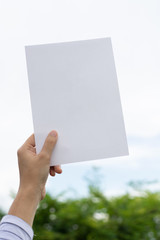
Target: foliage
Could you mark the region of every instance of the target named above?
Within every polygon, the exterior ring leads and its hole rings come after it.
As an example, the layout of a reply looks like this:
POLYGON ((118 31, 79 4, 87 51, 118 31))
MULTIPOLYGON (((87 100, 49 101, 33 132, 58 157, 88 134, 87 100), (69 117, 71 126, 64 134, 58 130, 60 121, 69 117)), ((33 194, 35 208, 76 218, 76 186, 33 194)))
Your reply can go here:
POLYGON ((5 214, 3 211, 3 210, 0 209, 0 221, 5 214))
POLYGON ((62 199, 51 197, 48 193, 45 199, 41 202, 36 215, 34 223, 34 230, 36 235, 34 239, 42 240, 105 240, 103 239, 112 240, 160 240, 160 193, 152 193, 148 191, 141 192, 138 196, 133 196, 126 194, 122 196, 111 198, 104 196, 97 186, 89 185, 89 194, 87 198, 60 200, 62 199))

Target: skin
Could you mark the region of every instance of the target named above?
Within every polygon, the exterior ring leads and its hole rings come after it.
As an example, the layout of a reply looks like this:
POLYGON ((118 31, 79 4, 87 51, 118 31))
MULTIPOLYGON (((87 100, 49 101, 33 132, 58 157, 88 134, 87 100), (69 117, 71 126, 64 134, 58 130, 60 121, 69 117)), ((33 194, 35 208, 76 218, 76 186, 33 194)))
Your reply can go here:
POLYGON ((18 157, 19 170, 20 178, 20 182, 18 192, 15 199, 12 204, 8 213, 8 214, 16 216, 22 219, 27 222, 31 226, 32 226, 37 207, 40 201, 44 198, 46 193, 45 188, 46 182, 49 174, 54 177, 56 173, 61 174, 62 170, 60 166, 54 166, 50 167, 50 161, 52 153, 57 141, 58 137, 58 133, 54 130, 49 133, 46 139, 42 149, 40 153, 36 154, 34 134, 30 136, 18 151, 17 153, 18 157))

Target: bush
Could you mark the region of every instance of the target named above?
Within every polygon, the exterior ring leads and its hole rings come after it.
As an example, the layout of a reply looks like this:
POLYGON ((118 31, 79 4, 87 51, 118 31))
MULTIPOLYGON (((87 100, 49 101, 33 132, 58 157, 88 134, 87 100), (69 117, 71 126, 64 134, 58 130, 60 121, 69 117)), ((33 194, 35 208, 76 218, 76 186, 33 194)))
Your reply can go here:
POLYGON ((52 197, 48 194, 45 199, 41 202, 36 215, 33 227, 36 235, 34 239, 42 240, 105 240, 103 239, 112 240, 160 240, 160 193, 152 193, 148 191, 143 192, 140 196, 132 196, 127 194, 109 199, 96 187, 90 186, 89 189, 89 193, 88 197, 79 199, 71 199, 60 201, 60 199, 52 197))

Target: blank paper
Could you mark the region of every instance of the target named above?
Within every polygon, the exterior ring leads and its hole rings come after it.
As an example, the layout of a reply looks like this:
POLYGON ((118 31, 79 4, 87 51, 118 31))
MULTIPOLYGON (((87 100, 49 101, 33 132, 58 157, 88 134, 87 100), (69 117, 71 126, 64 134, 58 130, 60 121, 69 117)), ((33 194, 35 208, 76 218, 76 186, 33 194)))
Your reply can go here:
POLYGON ((111 42, 111 38, 103 38, 99 39, 87 40, 48 44, 30 46, 26 46, 26 56, 32 111, 35 137, 36 141, 36 149, 38 154, 41 150, 46 137, 51 130, 56 130, 58 133, 58 140, 52 154, 51 165, 64 164, 68 163, 115 157, 128 154, 128 149, 124 124, 117 78, 112 48, 111 42))

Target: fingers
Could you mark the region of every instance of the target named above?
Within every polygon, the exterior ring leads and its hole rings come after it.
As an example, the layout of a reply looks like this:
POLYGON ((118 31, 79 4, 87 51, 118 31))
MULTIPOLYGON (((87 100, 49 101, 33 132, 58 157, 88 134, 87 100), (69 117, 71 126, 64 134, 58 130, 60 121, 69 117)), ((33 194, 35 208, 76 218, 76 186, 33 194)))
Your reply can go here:
POLYGON ((51 132, 50 132, 46 139, 42 149, 39 155, 43 157, 44 158, 45 158, 50 161, 50 160, 52 153, 53 150, 58 138, 58 135, 56 131, 55 130, 51 132))
POLYGON ((30 145, 34 147, 35 147, 35 138, 33 133, 26 141, 24 144, 25 145, 30 145))
POLYGON ((54 169, 56 173, 61 174, 62 172, 61 166, 59 165, 55 166, 54 165, 54 169))
POLYGON ((55 176, 55 174, 54 167, 50 167, 50 170, 49 171, 51 176, 55 176))
POLYGON ((61 174, 62 172, 61 166, 59 165, 55 166, 51 166, 50 169, 50 174, 51 176, 55 176, 56 173, 61 174))

